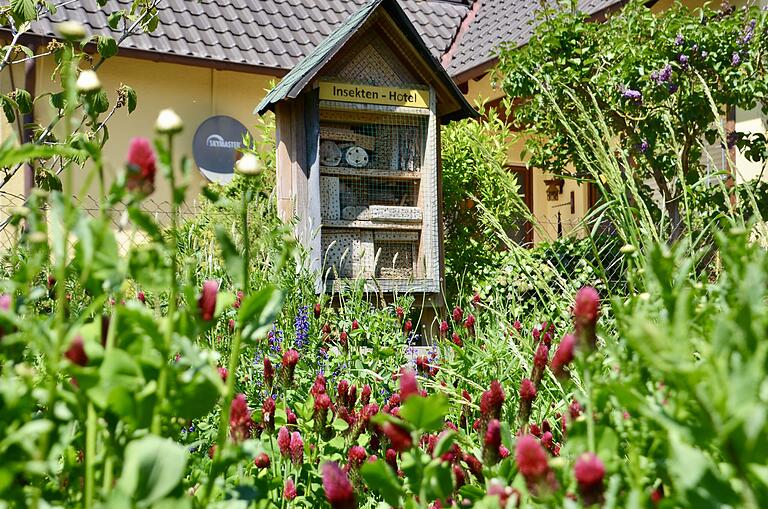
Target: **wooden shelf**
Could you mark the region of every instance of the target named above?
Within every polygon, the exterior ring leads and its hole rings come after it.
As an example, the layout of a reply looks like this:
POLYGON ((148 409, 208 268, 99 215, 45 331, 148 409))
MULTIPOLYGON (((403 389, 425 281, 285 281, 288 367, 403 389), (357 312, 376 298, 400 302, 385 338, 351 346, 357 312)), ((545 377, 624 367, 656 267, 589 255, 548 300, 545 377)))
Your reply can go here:
POLYGON ((337 176, 342 177, 368 177, 385 178, 403 180, 421 180, 421 171, 400 171, 379 169, 367 168, 336 167, 320 166, 320 171, 321 175, 337 176))
POLYGON ((407 222, 374 221, 364 220, 323 220, 321 226, 324 228, 343 228, 366 229, 404 230, 414 230, 418 231, 422 230, 421 221, 407 222))

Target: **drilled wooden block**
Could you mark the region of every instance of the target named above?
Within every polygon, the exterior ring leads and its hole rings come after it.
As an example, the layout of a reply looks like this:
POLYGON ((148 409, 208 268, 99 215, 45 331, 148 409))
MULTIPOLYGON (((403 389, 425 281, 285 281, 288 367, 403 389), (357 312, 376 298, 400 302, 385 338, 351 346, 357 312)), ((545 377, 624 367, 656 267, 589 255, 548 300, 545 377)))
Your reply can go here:
POLYGON ((353 268, 354 277, 370 278, 374 272, 375 255, 373 231, 363 230, 353 242, 353 249, 354 253, 353 268))
POLYGON ((417 207, 388 206, 378 205, 371 205, 369 208, 369 212, 370 220, 374 221, 417 222, 422 220, 422 211, 417 207))
POLYGON ((369 214, 368 207, 362 206, 347 206, 342 210, 341 219, 350 221, 357 220, 369 220, 369 214))
POLYGON ((357 235, 349 233, 330 233, 324 232, 322 235, 322 245, 324 274, 330 269, 329 278, 333 279, 337 276, 340 278, 348 278, 353 277, 354 244, 357 235))
POLYGON ((322 219, 336 220, 340 219, 339 181, 338 177, 334 177, 320 176, 320 193, 321 215, 322 219))

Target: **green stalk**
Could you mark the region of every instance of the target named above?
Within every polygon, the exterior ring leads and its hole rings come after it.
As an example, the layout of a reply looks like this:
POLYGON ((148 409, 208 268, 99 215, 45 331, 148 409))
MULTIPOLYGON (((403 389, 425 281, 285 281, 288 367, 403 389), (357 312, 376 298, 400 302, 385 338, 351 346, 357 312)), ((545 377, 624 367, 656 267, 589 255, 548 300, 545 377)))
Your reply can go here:
POLYGON ((85 463, 85 505, 86 509, 93 507, 95 486, 95 460, 96 438, 97 417, 94 405, 89 400, 87 411, 86 438, 85 463))
POLYGON ((176 189, 175 182, 175 174, 173 164, 173 134, 168 134, 168 149, 170 161, 169 180, 171 191, 171 219, 169 248, 171 253, 171 274, 170 291, 166 321, 166 327, 164 339, 164 352, 166 359, 161 368, 158 379, 157 402, 154 410, 151 431, 158 436, 161 432, 162 414, 157 408, 163 405, 167 388, 168 367, 167 358, 171 349, 177 301, 177 274, 178 270, 177 249, 177 237, 178 207, 175 196, 176 189))
MULTIPOLYGON (((215 474, 218 460, 221 456, 221 452, 227 443, 227 434, 229 427, 231 404, 234 397, 236 372, 239 364, 242 338, 241 333, 242 327, 238 326, 231 346, 225 395, 220 414, 220 420, 216 445, 217 453, 214 457, 210 475, 207 482, 204 497, 204 505, 207 505, 211 494, 216 477, 215 474)), ((248 195, 247 188, 242 188, 241 217, 243 233, 243 271, 242 290, 244 295, 248 295, 249 283, 249 273, 250 257, 248 223, 248 195)))

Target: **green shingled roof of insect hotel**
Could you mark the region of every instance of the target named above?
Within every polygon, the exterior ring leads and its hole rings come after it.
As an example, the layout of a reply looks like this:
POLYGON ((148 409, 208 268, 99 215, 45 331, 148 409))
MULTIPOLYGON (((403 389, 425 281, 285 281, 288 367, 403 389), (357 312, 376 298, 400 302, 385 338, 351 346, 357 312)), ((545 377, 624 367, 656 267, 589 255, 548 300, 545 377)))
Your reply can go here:
POLYGON ((267 95, 256 108, 255 113, 262 114, 274 104, 288 97, 296 97, 290 93, 295 86, 301 82, 305 75, 332 56, 341 46, 340 42, 345 41, 360 28, 373 10, 380 4, 383 0, 373 0, 353 15, 321 43, 303 60, 290 71, 267 95))

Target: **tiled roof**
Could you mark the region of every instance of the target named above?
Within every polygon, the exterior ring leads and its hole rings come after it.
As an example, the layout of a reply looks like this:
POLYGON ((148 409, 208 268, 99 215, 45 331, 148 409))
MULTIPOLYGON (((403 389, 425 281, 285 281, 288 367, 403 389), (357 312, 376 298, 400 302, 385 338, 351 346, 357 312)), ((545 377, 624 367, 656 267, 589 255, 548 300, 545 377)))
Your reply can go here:
MULTIPOLYGON (((366 0, 161 0, 159 8, 159 26, 153 33, 137 33, 122 43, 122 47, 181 57, 195 58, 288 71, 296 65, 346 20, 366 4, 366 0)), ((438 59, 450 50, 447 68, 452 77, 491 60, 502 42, 525 45, 532 33, 538 0, 397 0, 400 4, 434 56, 438 59), (475 7, 476 16, 460 30, 474 1, 481 3, 475 7)), ((96 0, 81 0, 74 2, 62 2, 56 13, 33 23, 32 33, 53 37, 55 23, 65 20, 78 20, 84 23, 93 34, 110 34, 117 38, 121 33, 111 30, 107 23, 107 13, 130 6, 132 0, 107 0, 105 8, 100 8, 96 0)), ((579 0, 579 8, 590 14, 625 1, 619 0, 579 0)))
MULTIPOLYGON (((159 10, 159 26, 154 32, 137 34, 123 42, 121 47, 162 53, 176 56, 209 59, 231 63, 289 70, 305 57, 341 24, 365 4, 365 0, 161 0, 159 10)), ((433 0, 399 0, 401 5, 434 55, 439 58, 449 46, 468 8, 464 3, 433 0)), ((104 8, 99 7, 96 0, 82 0, 75 2, 63 2, 55 15, 48 15, 33 24, 32 31, 40 35, 53 36, 55 23, 65 20, 79 20, 87 26, 92 34, 110 34, 117 38, 121 34, 111 30, 107 23, 107 14, 130 5, 131 0, 108 0, 104 8)))
MULTIPOLYGON (((510 43, 518 46, 523 45, 529 40, 535 28, 536 13, 541 7, 537 0, 475 0, 481 3, 476 8, 476 16, 466 29, 458 35, 457 46, 451 59, 447 64, 447 69, 452 76, 456 76, 493 59, 502 43, 510 43)), ((593 14, 617 4, 624 3, 620 0, 579 0, 577 8, 588 14, 593 14)), ((553 5, 554 1, 548 0, 549 5, 553 5)))

